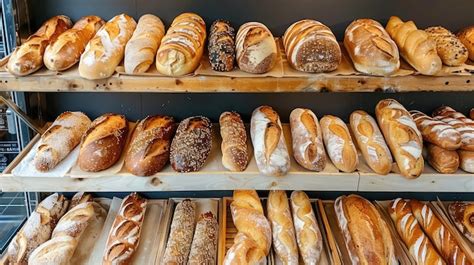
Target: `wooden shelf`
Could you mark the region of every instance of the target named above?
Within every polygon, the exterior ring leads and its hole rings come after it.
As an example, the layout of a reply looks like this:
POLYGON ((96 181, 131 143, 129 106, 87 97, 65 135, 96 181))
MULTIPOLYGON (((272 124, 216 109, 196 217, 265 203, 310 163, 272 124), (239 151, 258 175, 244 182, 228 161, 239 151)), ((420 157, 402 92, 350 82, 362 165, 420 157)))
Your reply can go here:
POLYGON ((432 77, 419 75, 394 77, 356 76, 347 76, 315 75, 311 77, 241 77, 205 76, 187 76, 178 78, 155 76, 129 76, 116 74, 108 79, 98 80, 87 80, 80 77, 76 68, 63 73, 54 75, 47 75, 39 73, 24 77, 15 77, 4 72, 0 74, 0 91, 48 92, 190 92, 194 93, 205 92, 316 92, 324 91, 339 92, 359 92, 382 91, 400 92, 417 91, 474 91, 474 75, 464 76, 432 77))

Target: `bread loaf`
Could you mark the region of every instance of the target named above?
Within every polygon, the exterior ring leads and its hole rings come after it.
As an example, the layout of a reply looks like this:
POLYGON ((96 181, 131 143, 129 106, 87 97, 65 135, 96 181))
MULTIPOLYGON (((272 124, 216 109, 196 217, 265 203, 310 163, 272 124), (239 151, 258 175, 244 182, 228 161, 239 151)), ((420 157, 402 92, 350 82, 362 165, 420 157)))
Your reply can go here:
POLYGON ((68 202, 64 196, 57 193, 54 193, 39 203, 36 209, 31 214, 26 222, 10 243, 7 250, 9 264, 24 265, 28 264, 28 260, 32 252, 39 246, 51 238, 51 234, 57 223, 67 210, 68 202))
POLYGON ((125 72, 129 74, 143 73, 147 71, 154 61, 157 50, 165 33, 165 28, 161 20, 155 16, 150 14, 141 15, 136 28, 132 36, 125 47, 125 53, 124 64, 125 72))
POLYGON ((388 33, 398 46, 401 56, 412 66, 419 72, 424 75, 434 75, 441 70, 442 62, 436 50, 436 43, 432 40, 431 40, 426 32, 422 30, 418 30, 413 21, 404 22, 399 18, 393 15, 389 20, 386 29, 388 33))
POLYGON ((410 113, 416 124, 419 130, 422 135, 424 141, 434 144, 447 150, 454 150, 458 149, 461 145, 461 137, 460 133, 456 130, 449 124, 431 117, 421 112, 413 109, 410 113))
POLYGON ((399 52, 397 46, 379 22, 371 19, 358 19, 354 21, 346 28, 344 38, 344 45, 348 52, 357 71, 368 74, 384 76, 392 74, 398 70, 400 66, 399 52))
POLYGON ((239 114, 235 112, 225 112, 221 114, 219 121, 220 127, 220 132, 222 139, 221 149, 222 153, 222 163, 225 168, 231 171, 242 171, 246 169, 249 159, 247 143, 247 133, 243 122, 239 114))
POLYGON ((393 99, 383 99, 377 105, 375 111, 379 126, 393 155, 402 175, 408 178, 415 178, 421 175, 424 167, 424 161, 422 155, 422 137, 418 129, 409 112, 399 103, 393 99))
POLYGON ((266 258, 269 253, 272 241, 272 233, 270 225, 264 214, 263 208, 258 195, 255 190, 235 190, 233 196, 233 201, 230 206, 234 224, 238 231, 233 244, 227 252, 222 265, 257 264, 266 264, 266 258))
POLYGON ((201 215, 196 225, 196 227, 187 264, 191 265, 212 264, 216 264, 217 248, 217 244, 219 228, 217 220, 215 215, 210 212, 208 212, 201 215))
POLYGON ((435 110, 433 113, 434 118, 442 121, 447 123, 460 133, 461 137, 461 149, 469 151, 474 151, 474 121, 468 118, 461 113, 447 106, 443 106, 435 110))
POLYGON ((204 20, 196 14, 192 13, 183 13, 175 18, 172 23, 166 34, 162 40, 156 56, 156 66, 158 71, 164 75, 177 76, 185 75, 191 73, 198 67, 204 48, 206 36, 206 26, 204 20))
POLYGON ((300 165, 309 170, 320 171, 324 170, 326 163, 326 153, 324 147, 321 129, 318 119, 312 111, 308 109, 296 108, 290 114, 290 125, 292 137, 293 156, 300 165))
POLYGON ((297 241, 300 255, 305 265, 306 264, 318 264, 321 254, 323 246, 323 240, 309 197, 302 191, 293 191, 291 195, 291 205, 296 234, 297 241))
POLYGON ((309 19, 305 19, 293 23, 285 32, 283 39, 283 43, 288 61, 292 67, 299 71, 310 72, 327 72, 336 70, 341 61, 341 52, 340 47, 333 33, 328 27, 317 21, 309 19))
POLYGON ((160 264, 165 265, 186 264, 191 247, 196 223, 195 217, 196 205, 194 201, 188 199, 178 203, 175 209, 169 235, 163 259, 160 264))
POLYGON ((360 150, 365 160, 371 169, 376 173, 382 175, 386 175, 391 171, 393 160, 390 151, 374 118, 364 111, 360 110, 355 110, 350 116, 350 127, 360 150))
POLYGON ((131 37, 136 26, 135 20, 131 17, 125 14, 121 14, 114 17, 105 24, 88 43, 83 54, 81 56, 79 66, 79 73, 81 77, 88 79, 102 79, 110 77, 114 73, 116 68, 122 60, 124 56, 125 45, 131 37))
POLYGON ((443 149, 444 148, 431 144, 427 144, 427 159, 430 165, 438 172, 447 174, 450 173, 454 173, 458 170, 460 162, 459 157, 456 151, 443 149))
POLYGON ((36 169, 40 171, 49 171, 56 167, 81 141, 81 137, 90 125, 91 121, 86 115, 81 112, 65 112, 58 116, 51 126, 48 129, 41 137, 33 162, 36 169))
POLYGON ((473 107, 470 111, 470 118, 474 120, 474 109, 473 107))
POLYGON ((104 21, 100 17, 94 16, 85 16, 76 22, 72 28, 63 33, 55 40, 50 43, 46 48, 44 55, 44 63, 47 68, 53 71, 62 71, 68 69, 78 62, 87 44, 90 40, 103 25, 104 21))
POLYGON ((394 246, 391 234, 387 224, 382 217, 377 209, 367 200, 357 195, 349 195, 347 196, 341 196, 336 199, 334 205, 338 223, 343 235, 344 239, 352 264, 398 264, 395 254, 394 246))
POLYGON ((448 205, 448 212, 451 218, 458 229, 470 242, 474 244, 474 224, 473 220, 474 216, 474 203, 470 202, 455 202, 448 205))
POLYGON ((351 172, 355 171, 358 164, 358 158, 357 151, 353 142, 352 141, 350 132, 346 125, 340 118, 330 115, 326 115, 320 120, 324 142, 329 156, 334 165, 340 170, 344 172, 351 172))
POLYGON ((433 212, 431 208, 427 204, 414 200, 410 200, 410 204, 413 214, 424 231, 438 251, 449 264, 471 264, 467 259, 466 255, 460 247, 448 228, 443 225, 441 221, 433 212))
POLYGON ((141 229, 143 222, 147 203, 147 199, 141 198, 137 193, 132 193, 123 199, 119 210, 115 218, 108 236, 103 257, 102 265, 123 264, 129 264, 132 258, 134 253, 138 247, 140 237, 141 229))
POLYGON ((298 265, 298 252, 294 226, 286 192, 281 190, 271 190, 268 197, 267 204, 267 215, 271 225, 273 238, 273 246, 276 253, 283 264, 298 265))
POLYGON ((460 161, 460 168, 469 173, 474 173, 474 153, 473 151, 457 150, 458 153, 460 161))
POLYGON ((69 204, 68 211, 75 207, 76 206, 82 203, 88 202, 92 202, 94 198, 93 198, 91 194, 83 192, 79 192, 75 193, 71 200, 69 204))
POLYGON ((150 176, 162 170, 164 166, 168 163, 172 138, 176 129, 176 125, 172 117, 164 116, 148 116, 137 124, 132 134, 129 146, 126 153, 124 164, 126 169, 133 174, 139 176, 150 176))
POLYGON ((170 160, 173 169, 178 172, 188 172, 199 171, 204 165, 210 153, 212 142, 212 124, 208 118, 201 116, 196 116, 194 117, 190 117, 182 121, 177 128, 176 134, 171 143, 170 160))
POLYGON ((411 207, 408 201, 399 198, 394 200, 389 204, 388 211, 401 238, 407 247, 410 254, 416 262, 418 264, 435 264, 442 265, 446 264, 440 255, 439 255, 427 236, 424 233, 417 220, 413 215, 411 207))
POLYGON ((234 66, 235 56, 235 30, 228 21, 222 20, 215 20, 211 26, 210 30, 210 34, 208 46, 209 58, 210 63, 213 70, 223 72, 232 71, 234 66))
POLYGON ((282 126, 277 112, 268 106, 261 106, 256 109, 252 113, 250 133, 253 145, 255 158, 259 171, 265 175, 276 176, 286 175, 290 167, 290 160, 289 155, 285 141, 282 126))
POLYGON ((468 52, 466 48, 462 42, 451 32, 445 28, 438 26, 436 27, 430 27, 425 30, 430 38, 436 43, 436 48, 439 56, 444 64, 450 66, 459 66, 465 63, 468 58, 468 52))
POLYGON ((81 170, 85 171, 94 172, 105 170, 115 164, 120 158, 126 142, 129 129, 128 122, 125 117, 122 115, 107 113, 95 119, 84 134, 82 138, 78 159, 78 164, 81 170))
POLYGON ((471 61, 474 61, 474 26, 470 26, 463 29, 459 32, 458 31, 457 36, 459 39, 467 49, 468 51, 468 56, 471 61))
POLYGON ((72 26, 71 20, 67 16, 60 15, 51 18, 42 24, 43 25, 20 46, 14 50, 9 59, 7 66, 7 70, 12 74, 18 76, 24 76, 32 73, 40 69, 43 65, 43 56, 46 48, 50 43, 55 41, 58 36, 72 26))
POLYGON ((268 72, 275 66, 277 59, 277 47, 273 35, 267 27, 261 23, 257 22, 249 22, 242 25, 237 32, 236 41, 236 60, 240 70, 251 73, 259 74, 268 72))

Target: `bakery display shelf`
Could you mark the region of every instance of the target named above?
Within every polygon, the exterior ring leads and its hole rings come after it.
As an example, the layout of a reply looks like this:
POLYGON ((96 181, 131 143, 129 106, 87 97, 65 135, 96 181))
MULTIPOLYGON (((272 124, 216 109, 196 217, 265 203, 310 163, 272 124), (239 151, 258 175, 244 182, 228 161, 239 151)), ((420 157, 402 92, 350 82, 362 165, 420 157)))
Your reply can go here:
POLYGON ((109 78, 100 80, 89 80, 79 77, 76 68, 60 74, 50 75, 35 74, 23 77, 16 77, 9 75, 0 75, 0 91, 34 92, 171 92, 189 92, 193 93, 206 92, 308 92, 319 92, 323 91, 340 92, 360 92, 383 91, 398 92, 421 91, 474 91, 474 75, 437 77, 417 75, 407 76, 385 77, 354 75, 346 76, 316 75, 312 77, 237 77, 215 76, 186 76, 177 78, 160 76, 130 76, 116 74, 109 78))

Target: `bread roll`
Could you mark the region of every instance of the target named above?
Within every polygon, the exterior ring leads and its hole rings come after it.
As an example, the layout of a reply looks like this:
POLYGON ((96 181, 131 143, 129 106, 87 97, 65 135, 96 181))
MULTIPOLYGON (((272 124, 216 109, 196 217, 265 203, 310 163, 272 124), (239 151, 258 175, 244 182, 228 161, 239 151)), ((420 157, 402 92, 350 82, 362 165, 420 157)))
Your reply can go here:
POLYGON ((170 160, 173 169, 178 172, 188 172, 199 171, 204 165, 210 153, 212 142, 212 124, 208 118, 201 116, 196 116, 194 117, 190 117, 182 121, 177 128, 176 134, 171 143, 170 160))
POLYGON ((474 151, 474 121, 468 118, 463 114, 457 111, 450 107, 446 106, 442 106, 434 111, 433 114, 434 118, 442 121, 447 123, 460 133, 461 137, 461 149, 469 151, 474 151))
POLYGON ((309 197, 302 191, 293 191, 291 195, 291 205, 296 234, 297 241, 301 258, 305 264, 318 264, 322 252, 323 244, 323 240, 309 197))
POLYGON ((161 171, 168 162, 169 158, 171 141, 176 129, 176 125, 172 117, 164 116, 148 116, 137 124, 133 131, 128 149, 125 156, 124 164, 126 169, 134 175, 143 176, 149 176, 161 171))
POLYGON ((46 48, 44 55, 44 63, 47 68, 53 71, 62 71, 68 69, 78 62, 87 44, 90 40, 103 25, 104 21, 98 16, 86 16, 78 20, 71 29, 69 29, 63 33, 55 40, 50 43, 46 48))
POLYGON ((317 21, 309 19, 305 19, 294 23, 286 30, 283 38, 283 42, 288 61, 292 67, 299 71, 308 72, 327 72, 336 70, 341 61, 341 52, 340 47, 333 33, 328 27, 317 21))
POLYGON ((240 70, 251 73, 259 74, 268 72, 275 66, 277 59, 277 47, 273 35, 267 27, 261 23, 257 22, 247 22, 240 27, 237 33, 236 40, 236 60, 240 70))
POLYGON ((312 111, 308 109, 296 108, 290 113, 290 124, 292 139, 293 154, 295 159, 300 165, 309 170, 320 171, 324 170, 326 163, 326 153, 324 147, 321 129, 318 119, 312 111))
POLYGON ((239 114, 235 112, 225 112, 221 114, 219 121, 222 140, 221 148, 222 152, 222 163, 225 168, 231 171, 242 171, 246 169, 249 159, 247 143, 247 133, 243 122, 239 114))
POLYGON ((461 145, 461 134, 457 131, 449 124, 431 117, 419 111, 413 110, 410 113, 416 124, 419 130, 422 135, 424 141, 437 145, 447 150, 454 150, 458 149, 461 145))
POLYGON ((393 155, 402 175, 408 178, 415 178, 421 175, 424 167, 424 161, 422 155, 422 148, 423 146, 421 133, 419 131, 409 112, 399 103, 393 99, 383 99, 377 105, 375 111, 379 126, 393 155))
POLYGON ((450 66, 459 66, 465 63, 468 58, 468 52, 466 48, 462 42, 451 32, 447 29, 440 26, 430 27, 425 30, 433 41, 435 41, 438 54, 444 64, 450 66))
POLYGON ((376 173, 382 175, 386 175, 391 171, 393 160, 390 151, 376 122, 372 117, 364 111, 358 110, 352 113, 350 117, 350 123, 351 129, 360 150, 365 160, 371 169, 376 173))
POLYGON ((73 22, 66 16, 60 15, 51 18, 42 24, 43 25, 20 46, 14 50, 9 59, 7 66, 7 70, 12 74, 18 76, 24 76, 32 73, 40 69, 43 65, 43 57, 46 47, 57 39, 59 35, 71 27, 73 22))
POLYGON ((460 162, 459 156, 456 151, 443 149, 443 148, 432 144, 428 144, 427 149, 427 153, 428 157, 427 158, 430 165, 437 171, 445 174, 454 173, 458 170, 460 162))
POLYGON ((211 66, 212 70, 223 72, 232 71, 234 66, 235 56, 235 30, 228 21, 222 20, 215 20, 211 26, 210 31, 209 44, 208 42, 209 59, 211 66))
POLYGON ((81 77, 88 79, 103 79, 112 76, 116 68, 122 60, 124 56, 125 45, 131 37, 136 26, 135 20, 131 17, 125 14, 121 14, 114 17, 105 24, 88 43, 83 54, 81 56, 79 66, 79 73, 81 77))
POLYGON ((207 212, 202 214, 197 222, 195 231, 187 264, 191 265, 212 264, 216 264, 217 248, 217 243, 219 230, 219 226, 215 215, 211 212, 207 212))
POLYGON ((334 205, 338 223, 343 235, 346 246, 353 264, 398 264, 395 254, 394 246, 391 234, 387 224, 373 204, 369 201, 357 195, 350 195, 346 196, 341 196, 336 199, 334 205))
POLYGON ((78 165, 82 171, 96 172, 104 170, 114 165, 120 158, 126 142, 129 129, 128 121, 126 120, 125 116, 116 114, 108 113, 97 118, 92 122, 82 138, 78 159, 78 165))
POLYGON ((125 50, 124 67, 126 73, 131 74, 143 73, 147 71, 154 61, 157 50, 165 33, 165 28, 161 20, 155 16, 150 14, 141 15, 136 28, 132 36, 126 45, 125 50))
POLYGON ((474 173, 474 153, 473 151, 457 150, 458 153, 460 161, 460 168, 469 173, 474 173))
POLYGON ((470 242, 474 244, 474 225, 473 221, 474 215, 474 203, 470 202, 455 202, 448 205, 448 212, 451 218, 456 226, 459 230, 470 242))
POLYGON ((403 58, 419 72, 424 75, 434 75, 441 70, 442 62, 438 55, 435 42, 431 40, 426 32, 422 30, 418 30, 413 21, 404 22, 399 18, 393 15, 389 20, 386 29, 388 33, 397 45, 403 58))
POLYGON ((274 250, 283 264, 292 265, 290 264, 298 265, 298 252, 294 228, 288 198, 285 191, 279 190, 271 190, 268 197, 267 204, 267 215, 272 228, 274 250))
POLYGON ((471 61, 474 61, 474 26, 470 26, 463 29, 459 32, 458 31, 457 36, 459 39, 467 49, 468 51, 468 56, 471 61))
POLYGON ((340 170, 344 172, 351 172, 355 171, 358 164, 358 155, 354 144, 352 141, 350 132, 346 125, 340 118, 330 115, 326 115, 320 120, 324 142, 329 156, 334 165, 340 170))
POLYGON ((264 215, 263 207, 255 190, 235 190, 233 194, 233 200, 230 207, 234 224, 238 232, 234 239, 234 243, 227 252, 222 265, 249 264, 266 264, 266 258, 269 253, 272 241, 272 233, 270 224, 264 215))
POLYGON ((183 13, 175 18, 172 23, 166 34, 162 40, 156 56, 156 66, 158 71, 164 75, 175 76, 179 76, 188 74, 192 72, 198 67, 204 48, 206 36, 206 26, 204 20, 196 14, 192 13, 183 13))
POLYGON ((398 70, 400 66, 399 52, 397 46, 379 22, 371 19, 358 19, 354 21, 346 28, 344 38, 344 45, 348 52, 357 71, 368 74, 384 76, 392 74, 398 70))
POLYGON ((8 264, 27 265, 29 257, 34 250, 43 243, 50 239, 52 232, 60 218, 64 215, 68 207, 68 201, 64 196, 57 193, 54 193, 39 203, 36 209, 31 214, 23 226, 10 243, 7 250, 8 264))
POLYGON ((49 171, 56 167, 80 142, 82 136, 89 126, 91 122, 89 118, 82 112, 65 112, 58 116, 51 126, 48 129, 41 137, 33 162, 37 170, 42 171, 49 171))
POLYGON ((254 110, 252 114, 250 132, 253 145, 255 158, 259 171, 265 175, 276 176, 286 175, 290 167, 290 160, 284 137, 281 123, 277 112, 268 106, 261 106, 254 110))

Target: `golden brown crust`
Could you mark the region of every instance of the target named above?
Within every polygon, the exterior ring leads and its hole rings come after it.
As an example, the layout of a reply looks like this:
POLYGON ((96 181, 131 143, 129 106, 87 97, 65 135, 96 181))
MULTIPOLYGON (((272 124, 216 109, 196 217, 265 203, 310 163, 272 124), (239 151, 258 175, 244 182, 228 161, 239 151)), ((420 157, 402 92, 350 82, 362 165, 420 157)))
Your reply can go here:
POLYGON ((445 65, 452 66, 459 66, 465 63, 468 58, 468 51, 462 42, 451 32, 445 28, 438 26, 436 27, 430 27, 425 30, 433 41, 435 41, 438 54, 445 65))
POLYGON ((448 212, 452 219, 453 219, 454 223, 461 233, 472 243, 474 243, 474 203, 470 202, 453 202, 448 207, 448 212))
POLYGON ((222 140, 221 148, 222 154, 222 162, 225 168, 231 171, 242 171, 246 169, 249 159, 247 143, 247 133, 243 122, 239 114, 235 112, 225 112, 221 114, 219 121, 222 140))
POLYGON ((442 121, 447 123, 456 129, 460 133, 461 137, 461 149, 469 151, 474 151, 474 121, 468 118, 463 114, 459 112, 448 106, 442 106, 435 110, 433 113, 434 118, 442 121))
POLYGON ((463 29, 459 32, 458 32, 457 36, 467 49, 469 54, 469 59, 472 61, 474 61, 474 26, 470 26, 463 29))
POLYGON ((428 157, 428 161, 431 166, 436 170, 441 173, 447 174, 448 173, 454 173, 458 170, 460 162, 459 156, 457 152, 452 150, 447 150, 440 147, 432 144, 428 144, 427 149, 428 157))

